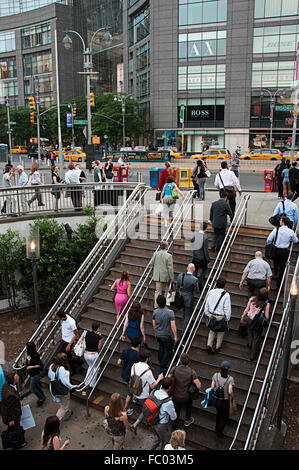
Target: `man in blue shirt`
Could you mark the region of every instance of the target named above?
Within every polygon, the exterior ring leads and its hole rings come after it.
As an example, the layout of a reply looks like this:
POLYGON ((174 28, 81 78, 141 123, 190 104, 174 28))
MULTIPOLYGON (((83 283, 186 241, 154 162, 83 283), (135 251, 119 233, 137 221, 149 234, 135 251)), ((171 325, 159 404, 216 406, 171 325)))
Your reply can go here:
MULTIPOLYGON (((19 181, 18 186, 22 188, 23 188, 28 185, 28 176, 25 172, 23 166, 19 165, 16 168, 17 171, 19 175, 19 181)), ((20 194, 20 203, 21 205, 20 210, 21 210, 23 214, 27 212, 26 207, 26 199, 25 194, 20 194)))
POLYGON ((132 394, 130 392, 129 387, 129 383, 131 375, 131 369, 133 365, 139 361, 139 354, 141 342, 141 338, 137 336, 132 338, 131 343, 131 347, 124 349, 117 363, 118 366, 122 366, 121 376, 123 380, 128 386, 127 395, 124 408, 128 416, 132 414, 133 410, 132 408, 128 409, 130 403, 132 398, 132 394))
POLYGON ((171 434, 171 422, 177 420, 177 415, 175 409, 174 404, 171 398, 169 398, 169 394, 172 384, 172 379, 166 376, 161 383, 161 389, 154 392, 155 397, 159 400, 163 400, 165 402, 160 406, 159 413, 159 422, 153 426, 155 435, 153 442, 149 450, 155 450, 161 443, 161 450, 163 450, 165 446, 169 441, 171 434))
POLYGON ((279 288, 281 283, 286 264, 288 259, 289 253, 289 246, 291 242, 297 243, 298 240, 293 230, 289 229, 290 220, 287 216, 282 216, 280 220, 280 227, 273 229, 267 239, 267 244, 271 244, 275 239, 277 233, 277 238, 275 244, 274 272, 273 278, 277 280, 277 288, 279 288))
POLYGON ((287 194, 287 198, 283 202, 279 202, 276 207, 274 211, 273 216, 284 213, 293 223, 293 227, 295 231, 298 221, 298 210, 297 205, 292 202, 293 197, 293 193, 292 192, 288 192, 287 194))

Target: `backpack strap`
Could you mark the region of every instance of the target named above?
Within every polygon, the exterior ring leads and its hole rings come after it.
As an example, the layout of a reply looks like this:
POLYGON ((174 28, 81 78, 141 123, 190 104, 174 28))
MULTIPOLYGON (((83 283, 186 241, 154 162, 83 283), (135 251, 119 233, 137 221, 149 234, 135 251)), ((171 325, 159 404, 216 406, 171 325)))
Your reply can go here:
MULTIPOLYGON (((150 370, 149 366, 147 370, 146 368, 140 375, 137 376, 141 378, 146 372, 150 370)), ((135 365, 137 364, 134 364, 134 375, 138 375, 136 373, 135 365)))

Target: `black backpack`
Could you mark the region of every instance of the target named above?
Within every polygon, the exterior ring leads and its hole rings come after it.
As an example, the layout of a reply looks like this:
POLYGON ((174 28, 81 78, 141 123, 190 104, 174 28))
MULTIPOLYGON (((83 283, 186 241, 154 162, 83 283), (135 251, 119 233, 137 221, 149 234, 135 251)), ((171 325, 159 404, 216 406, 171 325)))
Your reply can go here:
MULTIPOLYGON (((225 399, 224 390, 224 388, 230 376, 228 376, 226 381, 223 386, 220 386, 219 382, 218 381, 218 386, 215 390, 214 388, 214 392, 212 395, 210 405, 215 407, 217 411, 218 410, 223 410, 227 405, 227 399, 225 399)), ((217 377, 215 383, 216 381, 216 387, 217 385, 217 377)))

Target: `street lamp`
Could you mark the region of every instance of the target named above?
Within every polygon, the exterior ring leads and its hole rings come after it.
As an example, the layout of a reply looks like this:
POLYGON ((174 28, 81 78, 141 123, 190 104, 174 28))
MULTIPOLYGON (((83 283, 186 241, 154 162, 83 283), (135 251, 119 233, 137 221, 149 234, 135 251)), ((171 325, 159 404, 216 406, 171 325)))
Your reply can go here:
MULTIPOLYGON (((66 34, 62 42, 65 48, 69 51, 72 46, 72 40, 69 35, 70 33, 75 34, 80 38, 83 46, 84 66, 84 72, 79 72, 79 74, 86 75, 87 79, 87 119, 88 143, 90 146, 92 142, 91 133, 91 115, 90 92, 90 76, 94 74, 98 74, 98 72, 92 72, 93 65, 92 60, 92 50, 93 40, 98 32, 106 30, 103 36, 103 40, 107 45, 113 39, 109 31, 109 27, 107 26, 97 30, 93 35, 90 41, 89 47, 87 49, 84 40, 80 34, 76 31, 71 30, 65 31, 66 34)), ((102 52, 103 50, 99 51, 102 52)))
POLYGON ((277 89, 275 93, 272 93, 270 90, 266 89, 262 89, 261 93, 261 97, 265 96, 267 94, 269 95, 271 99, 270 116, 270 151, 272 148, 272 142, 273 122, 273 115, 275 103, 276 94, 277 95, 279 91, 281 93, 280 97, 282 98, 285 97, 286 93, 285 89, 281 90, 277 89))
POLYGON ((40 323, 40 310, 39 305, 38 288, 37 277, 36 262, 40 257, 40 252, 39 233, 38 229, 32 229, 32 227, 27 235, 26 246, 26 255, 27 259, 31 259, 32 263, 32 272, 33 278, 34 294, 36 314, 37 324, 39 327, 40 323))
POLYGON ((129 99, 133 100, 135 98, 129 94, 119 94, 114 96, 114 101, 116 101, 121 102, 122 106, 122 110, 123 136, 123 147, 126 147, 125 136, 125 117, 126 105, 126 101, 129 99))
POLYGON ((41 162, 41 158, 40 139, 40 111, 39 104, 40 106, 39 95, 39 80, 37 76, 34 76, 33 80, 34 84, 34 92, 36 99, 35 98, 36 108, 37 130, 38 151, 38 163, 40 167, 41 162))

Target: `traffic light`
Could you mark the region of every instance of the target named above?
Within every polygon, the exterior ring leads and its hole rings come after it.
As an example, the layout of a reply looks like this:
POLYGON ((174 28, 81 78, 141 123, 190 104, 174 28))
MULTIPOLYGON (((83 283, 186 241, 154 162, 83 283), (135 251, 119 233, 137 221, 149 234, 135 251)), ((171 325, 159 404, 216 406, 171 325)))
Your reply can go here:
POLYGON ((30 115, 30 123, 34 124, 34 112, 31 112, 30 115))
POLYGON ((35 103, 35 99, 32 95, 28 100, 29 100, 29 105, 30 109, 35 110, 36 108, 35 103))
POLYGON ((73 107, 73 117, 76 117, 76 107, 73 107))
POLYGON ((94 98, 94 94, 92 91, 90 94, 90 106, 94 107, 95 105, 94 98))

